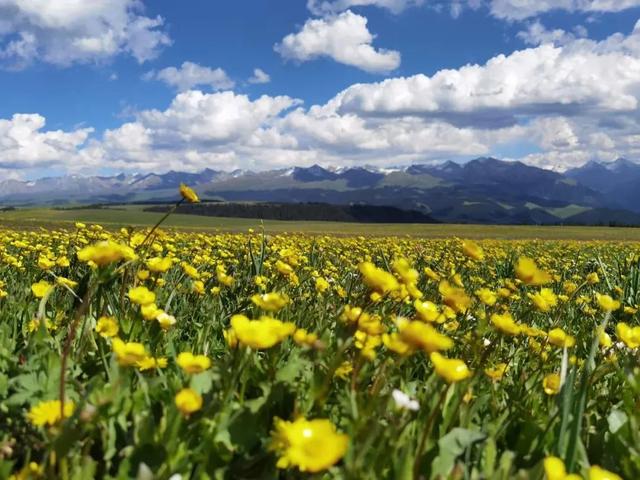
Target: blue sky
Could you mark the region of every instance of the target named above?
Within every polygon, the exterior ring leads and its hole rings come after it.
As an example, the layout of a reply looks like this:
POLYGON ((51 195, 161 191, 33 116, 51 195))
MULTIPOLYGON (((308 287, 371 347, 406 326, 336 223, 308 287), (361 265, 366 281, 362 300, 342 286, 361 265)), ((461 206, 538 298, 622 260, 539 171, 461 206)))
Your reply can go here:
POLYGON ((456 2, 417 0, 240 0, 232 2, 193 1, 79 0, 10 0, 0 10, 0 130, 0 176, 26 178, 52 174, 211 168, 273 168, 296 164, 368 164, 382 166, 467 159, 482 155, 494 155, 560 170, 594 159, 608 161, 623 155, 633 160, 640 150, 637 101, 640 96, 640 81, 632 76, 640 64, 640 0, 468 0, 456 2), (264 73, 260 82, 250 80, 257 67, 264 73), (623 74, 609 78, 618 67, 623 74))

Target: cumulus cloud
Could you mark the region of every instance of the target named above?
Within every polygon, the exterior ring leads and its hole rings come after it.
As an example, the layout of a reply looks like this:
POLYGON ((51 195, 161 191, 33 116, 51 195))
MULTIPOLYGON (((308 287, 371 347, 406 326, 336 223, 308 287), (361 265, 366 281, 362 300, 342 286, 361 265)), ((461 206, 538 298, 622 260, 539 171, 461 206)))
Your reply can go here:
POLYGON ((249 83, 256 84, 260 84, 269 83, 271 79, 269 74, 268 74, 261 69, 259 68, 255 68, 253 72, 253 74, 248 80, 249 83))
POLYGON ((527 44, 535 46, 547 43, 558 45, 564 45, 572 42, 579 38, 586 38, 588 34, 587 29, 583 26, 576 26, 572 32, 568 32, 562 29, 548 30, 538 19, 527 26, 526 30, 521 31, 516 35, 527 44))
POLYGON ((45 118, 37 114, 15 114, 9 119, 0 119, 0 169, 21 169, 71 163, 94 130, 90 128, 82 128, 67 132, 60 130, 53 130, 43 131, 46 123, 45 118))
POLYGON ((483 65, 467 65, 456 70, 441 70, 431 77, 421 74, 409 77, 392 78, 376 83, 354 85, 339 94, 334 100, 341 111, 356 112, 366 115, 390 115, 409 114, 445 118, 454 123, 488 124, 515 123, 520 115, 573 115, 590 112, 632 112, 638 108, 638 93, 640 89, 640 50, 634 52, 640 31, 637 26, 631 36, 610 38, 603 42, 579 41, 565 47, 548 44, 494 57, 483 65))
POLYGON ((400 65, 400 53, 392 50, 376 49, 371 45, 375 37, 367 29, 367 19, 348 10, 340 14, 321 19, 308 19, 299 32, 287 35, 280 43, 275 45, 275 49, 284 59, 305 62, 321 57, 328 57, 340 63, 356 67, 371 73, 382 73, 392 71, 400 65))
POLYGON ((640 7, 640 0, 491 0, 490 7, 491 12, 495 17, 511 20, 521 20, 539 15, 554 10, 563 10, 571 12, 586 12, 590 13, 613 12, 619 12, 631 8, 640 7))
POLYGON ((155 79, 163 82, 179 91, 184 91, 192 89, 195 87, 208 87, 214 90, 222 90, 234 88, 234 83, 223 69, 219 68, 212 69, 186 60, 179 68, 173 67, 168 67, 158 71, 150 71, 142 77, 147 80, 155 79))
POLYGON ((374 6, 386 9, 397 15, 409 7, 422 5, 425 0, 308 0, 307 5, 308 9, 315 15, 325 15, 338 13, 347 10, 352 7, 365 6, 374 6))
POLYGON ((148 17, 143 14, 141 0, 1 0, 0 5, 0 61, 5 67, 21 68, 35 61, 41 61, 60 66, 68 66, 75 63, 84 63, 105 61, 119 54, 129 54, 141 63, 155 57, 161 48, 171 42, 163 29, 164 21, 161 17, 148 17))
POLYGON ((590 160, 612 160, 620 156, 640 159, 640 119, 637 115, 640 97, 640 22, 629 35, 616 34, 599 42, 576 36, 561 43, 556 39, 534 47, 495 57, 482 65, 468 65, 427 75, 393 78, 378 82, 352 85, 323 104, 305 106, 299 100, 286 96, 251 97, 231 91, 203 92, 195 89, 179 92, 167 107, 136 112, 132 121, 90 138, 91 130, 46 131, 43 118, 37 115, 18 116, 0 122, 0 169, 53 163, 73 169, 80 165, 146 171, 252 168, 261 169, 316 163, 339 165, 375 164, 383 166, 490 155, 519 146, 524 162, 562 171, 590 160))

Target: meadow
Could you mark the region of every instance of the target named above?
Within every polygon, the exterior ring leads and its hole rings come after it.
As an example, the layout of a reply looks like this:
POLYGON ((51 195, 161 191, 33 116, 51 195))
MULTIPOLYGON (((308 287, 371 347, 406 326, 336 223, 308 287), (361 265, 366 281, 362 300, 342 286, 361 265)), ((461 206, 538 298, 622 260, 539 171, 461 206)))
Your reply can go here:
MULTIPOLYGON (((271 222, 240 221, 202 225, 179 223, 218 220, 147 217, 135 209, 84 211, 27 210, 0 213, 0 395, 0 478, 268 479, 273 478, 372 479, 492 479, 607 480, 640 478, 640 322, 640 251, 636 229, 547 229, 437 225, 391 226, 299 225, 287 228, 271 222)), ((197 195, 185 186, 182 201, 197 201, 197 195)))

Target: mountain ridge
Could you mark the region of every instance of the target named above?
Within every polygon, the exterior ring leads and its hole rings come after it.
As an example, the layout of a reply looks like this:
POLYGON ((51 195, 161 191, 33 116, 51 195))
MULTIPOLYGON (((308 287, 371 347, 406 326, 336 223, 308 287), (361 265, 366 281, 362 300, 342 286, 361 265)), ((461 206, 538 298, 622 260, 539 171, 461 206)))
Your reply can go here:
POLYGON ((49 177, 31 181, 0 180, 0 205, 10 206, 47 205, 68 205, 94 203, 118 203, 173 200, 177 198, 177 188, 182 181, 196 188, 203 199, 228 201, 293 202, 312 202, 348 205, 352 204, 386 206, 418 211, 444 222, 503 223, 564 223, 575 214, 594 223, 606 223, 608 219, 617 224, 637 223, 640 210, 637 193, 640 189, 640 165, 622 158, 610 163, 591 162, 563 173, 532 166, 516 161, 505 161, 490 157, 480 157, 463 164, 448 161, 439 164, 419 163, 400 167, 382 168, 367 166, 342 167, 300 166, 261 171, 242 170, 224 171, 207 168, 199 172, 170 171, 165 173, 119 174, 111 176, 79 176, 49 177))

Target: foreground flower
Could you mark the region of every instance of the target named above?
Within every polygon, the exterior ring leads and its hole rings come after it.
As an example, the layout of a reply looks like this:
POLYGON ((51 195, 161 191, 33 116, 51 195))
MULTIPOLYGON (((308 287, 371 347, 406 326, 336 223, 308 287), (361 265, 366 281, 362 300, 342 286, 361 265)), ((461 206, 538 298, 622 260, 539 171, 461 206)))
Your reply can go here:
POLYGON ((197 392, 190 388, 186 388, 181 390, 176 394, 175 398, 175 402, 176 406, 180 411, 183 415, 188 416, 202 408, 203 400, 201 396, 197 392))
POLYGON ((274 421, 274 429, 270 449, 278 454, 279 458, 277 464, 277 468, 285 468, 296 467, 302 472, 316 473, 332 466, 340 460, 346 452, 349 439, 347 435, 338 432, 335 426, 328 419, 321 419, 307 420, 303 418, 299 418, 293 421, 286 421, 276 417, 274 421))
POLYGON ((446 381, 449 383, 453 383, 458 382, 470 377, 472 374, 468 367, 462 360, 456 359, 449 359, 443 356, 439 352, 435 352, 430 355, 431 362, 433 363, 436 373, 446 381))
POLYGON ((197 203, 200 201, 198 196, 194 190, 190 187, 183 183, 180 183, 179 191, 183 199, 190 203, 197 203))
POLYGON ((471 305, 472 301, 471 299, 462 288, 453 287, 448 281, 442 281, 439 285, 438 290, 442 297, 445 304, 457 313, 464 313, 471 305))
POLYGON ((481 247, 476 243, 470 240, 462 241, 462 250, 465 255, 475 260, 480 261, 484 260, 484 253, 481 247))
POLYGON ((560 328, 554 328, 548 332, 548 340, 550 344, 560 347, 565 348, 570 348, 574 346, 576 342, 575 338, 565 332, 560 328))
POLYGON ((533 259, 526 257, 520 257, 516 266, 516 276, 524 283, 528 285, 539 286, 549 283, 552 279, 550 274, 538 268, 538 267, 533 259))
POLYGON ((399 289, 400 285, 396 278, 390 273, 377 267, 372 262, 361 262, 358 267, 363 277, 363 281, 366 285, 380 294, 385 294, 399 289))
POLYGON ((531 299, 535 307, 540 311, 545 313, 549 312, 552 308, 556 306, 558 301, 557 297, 551 289, 547 288, 542 288, 538 293, 534 294, 528 293, 529 298, 531 299))
MULTIPOLYGON (((59 400, 54 400, 50 401, 44 401, 32 407, 27 415, 27 417, 34 426, 43 426, 45 425, 52 426, 56 424, 62 419, 61 413, 61 405, 59 400)), ((65 401, 64 408, 64 417, 67 418, 73 414, 75 407, 74 403, 71 401, 65 401)))
POLYGON ((596 465, 592 465, 589 470, 589 480, 623 480, 622 477, 614 473, 604 469, 596 465))
POLYGON ((147 354, 144 345, 136 342, 125 342, 119 338, 113 338, 112 348, 120 365, 123 366, 129 366, 134 365, 146 358, 147 354))
POLYGON ((82 248, 77 254, 78 259, 83 262, 92 262, 98 266, 104 266, 108 264, 120 261, 124 259, 128 261, 136 258, 135 253, 131 247, 111 241, 102 241, 95 244, 82 248))
POLYGON ((242 344, 255 349, 264 349, 269 348, 277 344, 293 333, 297 327, 292 323, 286 323, 267 316, 262 316, 257 320, 251 320, 243 315, 234 315, 231 320, 231 327, 238 341, 242 344))
POLYGON ((410 351, 418 349, 430 353, 442 350, 446 350, 453 347, 453 340, 437 331, 432 325, 419 321, 410 321, 404 318, 397 319, 398 331, 398 339, 402 342, 409 346, 410 351))
POLYGON ((289 298, 287 295, 276 292, 272 292, 270 293, 260 294, 256 294, 251 297, 251 301, 261 309, 273 312, 277 311, 281 309, 289 303, 289 298))
POLYGON ((596 293, 596 299, 601 309, 606 312, 612 312, 619 309, 621 305, 620 301, 614 300, 611 296, 602 294, 596 293))
POLYGON ((143 306, 153 304, 155 301, 156 297, 154 293, 150 291, 144 286, 139 287, 131 288, 128 293, 129 298, 132 302, 143 306))
POLYGON ((580 476, 576 474, 567 474, 565 465, 562 459, 554 456, 549 456, 544 459, 543 464, 544 469, 547 480, 581 480, 580 476))
POLYGON ((36 298, 42 298, 46 296, 50 292, 53 287, 53 285, 48 282, 44 280, 38 282, 31 285, 31 290, 33 294, 36 298))
POLYGON ((419 409, 419 404, 417 400, 413 399, 399 389, 394 389, 392 393, 392 397, 395 403, 396 407, 403 410, 418 411, 419 409))
POLYGON ((103 316, 98 319, 95 330, 100 335, 105 338, 109 338, 113 337, 117 335, 119 330, 119 326, 114 317, 103 316))
POLYGON ((512 316, 508 311, 503 314, 491 314, 491 322, 497 329, 506 334, 514 336, 520 334, 522 330, 521 326, 517 324, 514 320, 512 316))
POLYGON ((183 352, 178 355, 176 362, 183 370, 185 373, 192 374, 199 373, 204 371, 211 367, 211 360, 207 356, 203 355, 194 355, 189 352, 183 352))
POLYGON ((616 327, 616 335, 628 348, 633 349, 640 347, 640 326, 630 327, 626 322, 619 322, 616 327))
POLYGON ((554 395, 558 394, 561 388, 561 382, 560 375, 556 373, 546 375, 543 379, 543 386, 544 392, 548 395, 554 395))

